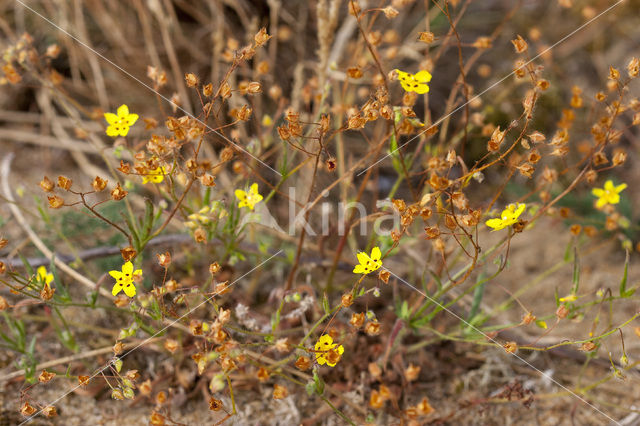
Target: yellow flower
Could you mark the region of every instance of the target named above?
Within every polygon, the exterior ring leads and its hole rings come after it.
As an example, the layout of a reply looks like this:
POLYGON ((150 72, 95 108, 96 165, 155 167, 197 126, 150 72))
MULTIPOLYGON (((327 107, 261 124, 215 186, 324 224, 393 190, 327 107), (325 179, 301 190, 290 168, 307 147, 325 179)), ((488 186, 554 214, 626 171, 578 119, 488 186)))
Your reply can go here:
POLYGON ((123 136, 123 137, 127 135, 130 127, 136 122, 139 117, 137 114, 130 114, 127 104, 122 104, 117 110, 117 115, 112 113, 105 113, 104 116, 109 125, 106 130, 106 134, 112 137, 123 136))
POLYGON ((46 284, 50 284, 53 280, 54 279, 53 274, 48 272, 45 266, 41 266, 37 268, 37 275, 40 280, 46 284))
POLYGON ((427 83, 431 80, 432 76, 428 71, 422 70, 415 74, 412 74, 396 69, 400 83, 403 89, 408 92, 415 92, 419 94, 423 94, 428 93, 430 89, 427 83))
POLYGON ((592 189, 592 194, 598 198, 596 205, 599 209, 607 204, 618 204, 620 200, 620 196, 619 193, 623 191, 627 186, 626 182, 616 186, 615 186, 611 180, 607 180, 604 185, 604 188, 596 188, 592 189))
POLYGON ((160 166, 159 167, 155 169, 148 172, 147 174, 143 175, 143 182, 141 183, 145 184, 149 182, 155 183, 159 183, 163 181, 164 177, 165 171, 164 167, 160 166))
POLYGON ((334 367, 344 352, 344 349, 342 345, 338 345, 334 343, 332 337, 327 334, 322 334, 315 345, 316 360, 320 366, 326 364, 331 367, 334 367))
POLYGON ((112 290, 112 295, 116 296, 120 291, 124 291, 125 294, 129 297, 134 297, 136 294, 136 290, 135 286, 133 282, 134 275, 142 275, 142 271, 140 269, 133 271, 133 265, 129 260, 122 266, 121 271, 113 270, 108 273, 117 280, 112 290))
POLYGON ((357 274, 365 274, 365 275, 378 269, 382 266, 381 255, 380 248, 376 246, 372 249, 371 256, 367 255, 365 252, 361 252, 357 253, 357 258, 360 264, 355 266, 353 272, 357 274))
POLYGON ((572 302, 576 300, 577 300, 577 295, 573 294, 567 295, 569 296, 559 298, 559 301, 562 302, 572 302))
POLYGON ((516 204, 509 204, 502 212, 500 218, 496 218, 490 219, 485 222, 487 226, 492 228, 497 231, 514 224, 518 221, 518 217, 523 213, 527 204, 521 203, 516 204))
POLYGON ((243 190, 237 189, 235 191, 235 195, 240 201, 237 206, 241 208, 246 206, 253 210, 255 205, 263 199, 263 196, 258 193, 258 183, 253 183, 250 188, 248 192, 243 190))

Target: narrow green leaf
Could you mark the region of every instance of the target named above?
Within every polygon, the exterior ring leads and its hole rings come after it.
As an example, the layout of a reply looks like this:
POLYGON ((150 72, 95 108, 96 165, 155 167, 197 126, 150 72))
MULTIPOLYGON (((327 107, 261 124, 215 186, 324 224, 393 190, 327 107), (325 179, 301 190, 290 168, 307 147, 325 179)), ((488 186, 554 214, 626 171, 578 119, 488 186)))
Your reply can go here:
POLYGON ((570 294, 574 294, 574 295, 578 293, 579 286, 580 270, 578 257, 577 248, 574 248, 573 271, 573 275, 572 280, 573 286, 570 294))
POLYGON ((630 254, 629 256, 629 251, 626 251, 626 256, 625 260, 624 271, 622 279, 620 283, 619 289, 621 297, 625 298, 629 297, 635 293, 635 289, 631 289, 627 291, 626 288, 628 277, 628 270, 629 260, 630 254))

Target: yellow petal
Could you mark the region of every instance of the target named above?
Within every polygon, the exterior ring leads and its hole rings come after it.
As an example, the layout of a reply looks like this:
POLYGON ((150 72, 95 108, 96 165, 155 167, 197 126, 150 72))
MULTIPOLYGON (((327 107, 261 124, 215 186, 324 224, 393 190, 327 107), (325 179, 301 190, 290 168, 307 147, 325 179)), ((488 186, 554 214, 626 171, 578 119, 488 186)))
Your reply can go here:
POLYGON ((41 266, 37 268, 37 274, 41 279, 45 279, 46 275, 47 275, 47 271, 45 266, 41 266))
POLYGON ((415 86, 413 91, 414 91, 419 94, 424 94, 429 92, 430 91, 430 87, 427 84, 423 83, 418 83, 416 88, 415 86))
POLYGON ((121 118, 126 118, 129 114, 129 110, 127 105, 126 104, 122 104, 117 110, 117 116, 121 118))
POLYGON ((518 203, 517 209, 515 211, 513 217, 514 215, 514 219, 517 219, 524 211, 526 207, 526 204, 524 203, 518 203))
POLYGON ((344 347, 341 345, 340 344, 337 348, 337 350, 338 354, 342 355, 344 352, 344 347))
POLYGON ((593 188, 592 190, 592 194, 597 197, 601 197, 603 196, 605 192, 604 189, 600 188, 593 188))
POLYGON ((246 200, 247 196, 246 192, 244 190, 236 189, 235 191, 235 195, 238 199, 242 201, 246 200))
POLYGON ((129 297, 134 297, 136 294, 136 289, 134 284, 133 283, 129 283, 129 284, 124 286, 124 290, 125 294, 129 297))
POLYGON ((319 342, 322 343, 324 346, 324 344, 329 345, 333 344, 333 338, 328 334, 324 334, 320 337, 319 342))
POLYGON ((597 200, 596 207, 598 208, 602 207, 608 203, 606 198, 604 197, 602 197, 597 200))
POLYGON ((117 137, 119 133, 119 132, 113 125, 109 125, 106 130, 106 134, 111 137, 117 137))
POLYGON ((250 192, 254 194, 258 194, 258 185, 257 183, 253 183, 250 187, 250 192))
POLYGON ((124 126, 120 127, 119 135, 123 137, 127 136, 127 135, 129 131, 129 126, 124 126))
POLYGON ((113 278, 117 280, 124 276, 123 272, 114 270, 110 271, 109 272, 109 273, 113 278))
POLYGON ((126 119, 128 125, 130 126, 132 125, 138 120, 139 116, 138 114, 129 114, 126 119))
POLYGON ((362 265, 366 265, 367 263, 371 261, 370 257, 364 252, 358 252, 357 255, 358 262, 362 265))
POLYGON ((133 271, 133 264, 129 261, 127 261, 122 267, 122 273, 126 275, 129 274, 130 277, 133 271))
POLYGON ((413 91, 412 85, 411 81, 407 80, 405 81, 401 80, 400 82, 402 87, 404 90, 409 92, 413 91))
POLYGON ((486 221, 485 224, 489 227, 493 228, 495 230, 500 230, 504 228, 505 227, 504 223, 501 219, 497 218, 493 218, 486 221))
POLYGON ((373 260, 375 262, 379 261, 381 257, 381 253, 380 248, 376 246, 376 247, 373 248, 371 254, 371 260, 373 260))
POLYGON ((105 120, 111 125, 116 123, 119 119, 118 116, 112 113, 104 113, 105 120))
POLYGON ((122 286, 120 283, 116 283, 113 287, 112 291, 112 295, 115 296, 122 290, 122 286))
POLYGON ((622 184, 615 186, 615 192, 619 193, 620 192, 627 188, 627 184, 626 183, 622 183, 622 184))
POLYGON ((398 74, 398 78, 401 82, 406 80, 410 80, 412 77, 413 76, 409 73, 402 71, 398 69, 395 69, 396 73, 398 74))
POLYGON ((353 272, 357 274, 361 274, 365 272, 364 267, 363 265, 356 265, 354 268, 353 272))
POLYGON ((421 70, 413 76, 415 80, 422 83, 426 83, 432 80, 432 76, 429 72, 425 70, 421 70))

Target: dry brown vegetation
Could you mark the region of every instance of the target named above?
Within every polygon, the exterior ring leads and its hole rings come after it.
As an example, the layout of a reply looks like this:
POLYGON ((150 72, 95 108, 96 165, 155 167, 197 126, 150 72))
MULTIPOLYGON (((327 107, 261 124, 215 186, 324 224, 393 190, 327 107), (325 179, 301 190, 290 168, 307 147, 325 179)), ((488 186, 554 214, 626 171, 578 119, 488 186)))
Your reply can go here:
POLYGON ((637 306, 639 233, 636 160, 640 126, 638 1, 356 0, 283 1, 279 0, 21 1, 0 0, 2 63, 0 106, 0 424, 446 424, 636 424, 640 335, 637 306))

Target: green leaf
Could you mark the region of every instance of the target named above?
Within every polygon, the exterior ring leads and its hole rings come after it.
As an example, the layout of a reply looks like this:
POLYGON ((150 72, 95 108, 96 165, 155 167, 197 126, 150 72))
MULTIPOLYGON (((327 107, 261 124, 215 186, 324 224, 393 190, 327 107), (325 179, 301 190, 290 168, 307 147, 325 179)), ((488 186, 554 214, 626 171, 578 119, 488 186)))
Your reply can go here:
POLYGON ((625 298, 629 297, 635 293, 635 289, 631 289, 627 291, 626 288, 628 277, 628 270, 629 260, 630 254, 629 256, 629 251, 626 251, 626 256, 625 260, 624 271, 622 279, 620 283, 619 289, 621 297, 625 298))
POLYGON ((324 391, 325 384, 321 377, 316 373, 318 372, 314 370, 313 379, 315 387, 315 390, 318 395, 323 395, 324 391))
POLYGON ((572 280, 573 286, 571 292, 571 294, 577 294, 579 286, 580 270, 578 259, 578 255, 577 250, 578 249, 574 248, 573 271, 573 275, 572 280))
POLYGON ((409 319, 409 310, 408 303, 405 299, 402 304, 400 308, 400 311, 398 315, 399 318, 406 321, 407 320, 409 319))
POLYGON ((324 293, 322 303, 324 312, 328 315, 331 311, 331 310, 328 298, 326 293, 324 293))
POLYGON ((482 282, 484 278, 484 274, 481 272, 476 281, 482 283, 475 288, 472 303, 469 314, 468 318, 468 322, 472 322, 477 315, 481 302, 483 298, 486 282, 482 282))

